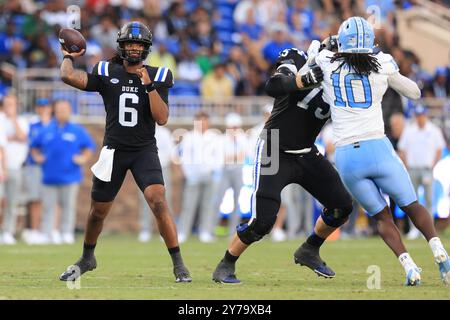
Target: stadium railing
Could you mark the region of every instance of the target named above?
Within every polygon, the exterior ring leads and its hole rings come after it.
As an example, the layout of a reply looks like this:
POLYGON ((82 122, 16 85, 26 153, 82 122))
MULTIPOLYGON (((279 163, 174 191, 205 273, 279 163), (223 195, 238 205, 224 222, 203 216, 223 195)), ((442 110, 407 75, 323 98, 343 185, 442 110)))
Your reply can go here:
MULTIPOLYGON (((61 82, 58 69, 49 69, 31 68, 16 73, 13 82, 14 88, 18 95, 23 112, 32 114, 34 101, 40 97, 47 97, 53 99, 65 99, 70 101, 77 121, 87 124, 103 124, 105 120, 105 111, 101 96, 94 92, 85 92, 73 88, 61 82)), ((265 96, 238 97, 211 99, 207 99, 197 96, 169 96, 170 110, 170 127, 192 126, 192 119, 199 110, 209 112, 211 125, 223 126, 225 114, 232 112, 237 112, 243 117, 243 126, 251 126, 261 122, 264 106, 273 102, 272 98, 265 96)), ((429 116, 444 128, 450 128, 450 99, 426 98, 421 101, 430 108, 429 116)))
MULTIPOLYGON (((47 97, 53 100, 58 99, 65 99, 70 101, 72 105, 74 114, 79 122, 92 124, 99 123, 104 123, 105 113, 103 102, 101 96, 94 92, 85 92, 73 88, 60 81, 59 69, 45 69, 33 68, 17 72, 14 81, 14 88, 18 95, 22 108, 25 113, 32 113, 33 109, 33 102, 40 97, 47 97)), ((224 118, 227 113, 236 112, 242 116, 244 125, 253 125, 261 121, 263 110, 265 105, 274 101, 269 97, 238 97, 211 99, 206 99, 196 96, 169 96, 170 112, 170 124, 176 126, 192 125, 192 117, 200 110, 209 113, 213 125, 223 125, 224 118)))

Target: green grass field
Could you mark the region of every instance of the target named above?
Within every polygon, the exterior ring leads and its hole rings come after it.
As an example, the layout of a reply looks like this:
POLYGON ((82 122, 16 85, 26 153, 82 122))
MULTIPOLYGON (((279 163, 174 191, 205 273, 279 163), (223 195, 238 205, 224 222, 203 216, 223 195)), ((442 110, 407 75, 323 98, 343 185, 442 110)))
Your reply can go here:
MULTIPOLYGON (((267 240, 257 243, 245 253, 237 265, 237 275, 244 282, 240 285, 230 286, 216 284, 211 281, 211 274, 226 248, 228 241, 224 240, 211 244, 203 244, 193 239, 181 246, 185 261, 190 269, 194 282, 187 284, 174 283, 170 259, 164 246, 156 237, 149 243, 141 244, 132 236, 103 236, 97 247, 97 269, 84 275, 80 283, 81 289, 68 289, 65 283, 58 280, 59 274, 79 257, 81 250, 81 239, 74 245, 48 246, 29 246, 22 244, 14 246, 0 246, 0 299, 225 299, 446 299, 450 299, 450 287, 442 284, 427 243, 423 240, 407 241, 407 247, 418 265, 422 268, 422 285, 418 287, 404 287, 404 272, 397 260, 379 238, 344 240, 326 243, 322 251, 322 256, 338 275, 333 279, 318 278, 311 270, 294 265, 292 255, 300 242, 273 243, 267 240), (367 289, 367 268, 371 265, 379 265, 381 272, 381 289, 367 289)), ((441 238, 450 249, 450 234, 441 238)))

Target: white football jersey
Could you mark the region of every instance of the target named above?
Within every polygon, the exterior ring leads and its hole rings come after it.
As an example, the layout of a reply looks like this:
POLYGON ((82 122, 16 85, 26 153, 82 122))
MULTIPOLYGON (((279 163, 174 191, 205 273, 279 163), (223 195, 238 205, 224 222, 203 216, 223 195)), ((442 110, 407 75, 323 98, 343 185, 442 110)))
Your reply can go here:
POLYGON ((380 138, 384 137, 384 125, 382 113, 381 102, 384 94, 388 87, 388 77, 399 72, 398 66, 391 55, 380 52, 376 55, 381 67, 378 73, 373 72, 368 76, 359 76, 353 70, 349 70, 347 64, 340 68, 339 67, 342 61, 336 61, 332 63, 330 59, 334 53, 327 50, 322 50, 315 58, 316 63, 320 66, 324 74, 324 79, 322 83, 324 100, 331 106, 331 111, 334 139, 334 143, 338 146, 344 145, 364 140, 380 138))

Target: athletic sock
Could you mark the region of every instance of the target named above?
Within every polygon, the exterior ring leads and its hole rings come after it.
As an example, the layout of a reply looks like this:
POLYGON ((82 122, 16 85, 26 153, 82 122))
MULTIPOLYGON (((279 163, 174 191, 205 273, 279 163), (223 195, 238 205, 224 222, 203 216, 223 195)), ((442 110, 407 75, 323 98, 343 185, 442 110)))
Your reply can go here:
POLYGON ((169 253, 171 257, 173 264, 174 267, 179 267, 184 266, 183 260, 181 256, 180 247, 178 246, 172 248, 168 248, 169 253))
POLYGON ((224 256, 223 260, 224 262, 233 264, 238 260, 239 256, 235 256, 233 255, 227 250, 224 256))
POLYGON ((325 239, 324 239, 320 237, 314 232, 307 238, 306 243, 314 247, 320 248, 323 243, 324 243, 325 239))
POLYGON ((406 273, 407 272, 411 269, 416 268, 417 268, 417 266, 409 254, 408 252, 401 254, 398 258, 401 264, 404 268, 406 273))
POLYGON ((88 259, 93 257, 94 256, 94 252, 96 245, 96 244, 91 245, 89 244, 84 243, 83 246, 83 252, 82 256, 84 259, 88 259))
POLYGON ((443 246, 439 237, 434 237, 430 239, 428 243, 432 251, 435 251, 437 249, 443 248, 443 246))
MULTIPOLYGON (((434 237, 429 240, 429 245, 432 251, 435 258, 436 259, 440 260, 445 259, 448 255, 446 251, 443 246, 439 237, 434 237)), ((437 261, 440 262, 442 261, 437 261)))

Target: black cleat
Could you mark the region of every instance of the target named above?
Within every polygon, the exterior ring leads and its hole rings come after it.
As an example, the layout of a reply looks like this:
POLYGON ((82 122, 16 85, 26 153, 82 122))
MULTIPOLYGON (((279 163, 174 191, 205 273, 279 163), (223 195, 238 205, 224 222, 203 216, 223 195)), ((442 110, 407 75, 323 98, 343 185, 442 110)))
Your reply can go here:
POLYGON ((309 268, 315 272, 318 276, 322 276, 326 278, 335 278, 335 272, 329 267, 326 264, 320 257, 318 248, 314 247, 309 244, 305 242, 298 248, 294 254, 294 259, 295 263, 309 268))
POLYGON ((94 255, 93 257, 89 259, 81 258, 73 265, 69 266, 67 269, 59 278, 62 281, 74 281, 83 274, 88 271, 92 271, 93 270, 97 267, 97 263, 94 255))
POLYGON ((189 272, 185 266, 184 265, 179 267, 174 267, 174 269, 173 271, 175 276, 175 280, 177 283, 181 282, 185 283, 192 282, 192 278, 189 273, 189 272))
POLYGON ((216 283, 231 284, 240 284, 241 282, 240 280, 236 278, 235 271, 235 264, 227 263, 222 260, 218 265, 213 273, 212 280, 216 282, 216 283))

